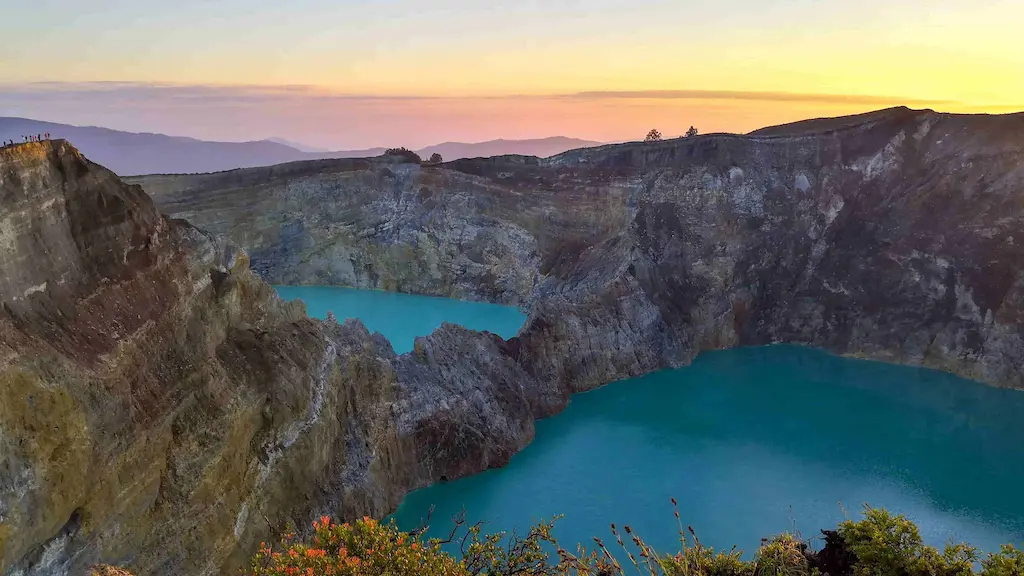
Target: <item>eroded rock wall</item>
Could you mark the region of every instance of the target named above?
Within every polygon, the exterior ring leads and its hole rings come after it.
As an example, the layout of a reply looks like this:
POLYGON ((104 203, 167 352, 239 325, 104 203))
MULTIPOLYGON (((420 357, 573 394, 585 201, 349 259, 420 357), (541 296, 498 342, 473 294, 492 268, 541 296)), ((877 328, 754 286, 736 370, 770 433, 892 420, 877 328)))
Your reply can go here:
POLYGON ((561 250, 577 251, 612 230, 622 229, 628 222, 623 200, 626 190, 619 182, 605 186, 566 180, 560 170, 542 166, 536 158, 504 157, 497 165, 487 160, 455 162, 462 170, 385 161, 381 159, 306 162, 204 175, 139 177, 128 180, 140 183, 160 201, 161 210, 240 243, 250 253, 254 269, 270 284, 327 284, 379 289, 523 305, 530 302, 541 278, 563 267, 561 250))
POLYGON ((311 163, 229 173, 139 180, 166 210, 228 235, 262 257, 256 268, 273 281, 381 288, 520 304, 533 315, 515 347, 532 375, 575 391, 688 361, 702 349, 776 342, 805 343, 845 354, 940 368, 993 384, 1024 387, 1021 321, 1024 285, 1024 115, 968 116, 896 108, 847 118, 819 120, 766 129, 747 136, 721 135, 581 149, 544 160, 520 157, 462 160, 435 167, 349 163, 342 175, 332 165, 311 163), (396 274, 335 274, 348 270, 406 270, 410 276, 398 282, 396 274), (333 227, 320 223, 326 213, 335 219, 333 227), (301 228, 301 242, 285 235, 301 228), (281 231, 252 236, 251 229, 281 231))
POLYGON ((348 518, 389 513, 407 491, 442 478, 467 474, 503 464, 533 436, 533 421, 546 407, 520 366, 497 352, 503 341, 450 326, 420 343, 416 357, 397 357, 383 337, 371 336, 359 322, 323 323, 307 318, 300 304, 286 304, 248 268, 247 256, 183 221, 162 218, 146 195, 59 141, 0 150, 0 261, 3 267, 0 316, 0 573, 13 576, 81 574, 98 562, 127 566, 139 575, 238 574, 261 540, 272 540, 289 525, 302 529, 321 513, 348 518))
POLYGON ((288 256, 263 258, 255 268, 274 281, 325 281, 518 303, 531 310, 521 335, 508 341, 446 324, 402 357, 357 322, 311 321, 298 304, 284 304, 249 266, 246 254, 181 220, 160 217, 147 197, 62 142, 18 146, 0 151, 0 500, 0 572, 7 574, 77 574, 96 561, 130 566, 136 574, 235 574, 257 546, 291 524, 302 527, 318 515, 385 515, 413 488, 502 465, 533 438, 533 420, 561 411, 570 393, 688 361, 703 349, 774 342, 799 342, 848 354, 941 368, 990 383, 1024 388, 1024 116, 957 116, 896 109, 859 117, 785 127, 746 137, 725 135, 574 151, 545 161, 518 157, 458 161, 439 167, 336 161, 144 181, 172 213, 197 219, 255 251, 288 256), (306 230, 300 244, 280 233, 296 221, 306 230), (313 262, 321 246, 333 255, 313 262), (349 267, 361 274, 330 276, 349 267))
POLYGON ((715 136, 658 144, 579 151, 554 159, 563 164, 635 169, 652 179, 628 201, 635 209, 629 230, 584 254, 567 282, 550 282, 556 296, 536 308, 546 334, 565 333, 566 348, 594 341, 586 350, 563 350, 557 357, 577 359, 560 372, 560 378, 582 388, 613 375, 627 376, 659 366, 685 363, 702 349, 779 342, 803 343, 846 354, 944 369, 984 382, 1024 388, 1024 326, 1021 322, 1024 255, 1024 116, 960 116, 897 109, 849 119, 831 130, 805 132, 799 125, 770 136, 715 136))

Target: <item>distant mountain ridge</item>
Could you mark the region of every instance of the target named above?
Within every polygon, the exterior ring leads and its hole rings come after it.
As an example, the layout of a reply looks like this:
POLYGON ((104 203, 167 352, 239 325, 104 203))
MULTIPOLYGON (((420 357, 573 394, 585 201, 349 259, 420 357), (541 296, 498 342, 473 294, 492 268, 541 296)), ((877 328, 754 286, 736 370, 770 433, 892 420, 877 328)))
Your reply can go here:
POLYGON ((417 152, 424 158, 428 158, 432 153, 440 153, 445 160, 454 160, 463 158, 490 157, 514 154, 515 155, 535 156, 544 158, 574 149, 594 147, 604 143, 560 136, 539 139, 519 140, 512 140, 500 139, 476 143, 447 142, 424 148, 417 152))
POLYGON ((270 142, 285 145, 303 152, 312 153, 322 153, 329 152, 329 149, 310 146, 283 138, 277 137, 272 137, 263 140, 270 142))
MULTIPOLYGON (((320 151, 279 138, 247 142, 218 142, 153 133, 136 133, 91 126, 77 126, 22 118, 0 117, 0 140, 21 141, 23 136, 49 132, 53 138, 67 139, 93 161, 121 175, 209 173, 240 168, 258 167, 303 160, 370 157, 382 155, 387 148, 380 147, 358 150, 320 151)), ((416 151, 425 159, 434 153, 440 153, 445 160, 515 154, 546 157, 573 149, 595 146, 598 142, 558 136, 531 140, 494 140, 476 143, 445 142, 416 151)))

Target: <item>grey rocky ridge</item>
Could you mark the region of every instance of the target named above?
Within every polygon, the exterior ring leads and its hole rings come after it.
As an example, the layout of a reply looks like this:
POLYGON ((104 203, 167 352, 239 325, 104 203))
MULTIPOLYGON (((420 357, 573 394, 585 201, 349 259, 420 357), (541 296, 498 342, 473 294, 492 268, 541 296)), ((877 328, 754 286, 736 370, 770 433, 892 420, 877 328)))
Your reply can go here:
POLYGON ((523 306, 532 315, 518 338, 508 344, 516 361, 537 379, 573 391, 687 362, 703 349, 778 342, 803 343, 850 355, 944 369, 991 384, 1024 388, 1024 115, 955 115, 896 108, 857 116, 809 121, 738 135, 724 134, 583 149, 544 159, 511 156, 457 161, 438 166, 357 161, 309 162, 214 174, 136 179, 165 211, 231 238, 251 252, 255 270, 271 283, 344 285, 486 300, 523 306))
POLYGON ((501 157, 423 166, 390 160, 325 160, 211 174, 135 178, 169 217, 161 217, 145 193, 89 161, 65 142, 22 145, 0 151, 0 419, 0 573, 68 574, 97 561, 125 565, 138 574, 235 574, 262 539, 323 514, 345 517, 387 514, 410 489, 502 465, 532 439, 534 420, 560 411, 571 393, 690 360, 703 349, 775 342, 799 342, 842 353, 941 368, 990 383, 1024 388, 1024 115, 959 116, 896 108, 862 116, 784 126, 748 135, 717 135, 586 149, 549 158, 501 157), (265 282, 353 285, 512 303, 531 313, 519 336, 510 340, 446 324, 401 356, 357 322, 312 321, 298 304, 282 303, 265 282))

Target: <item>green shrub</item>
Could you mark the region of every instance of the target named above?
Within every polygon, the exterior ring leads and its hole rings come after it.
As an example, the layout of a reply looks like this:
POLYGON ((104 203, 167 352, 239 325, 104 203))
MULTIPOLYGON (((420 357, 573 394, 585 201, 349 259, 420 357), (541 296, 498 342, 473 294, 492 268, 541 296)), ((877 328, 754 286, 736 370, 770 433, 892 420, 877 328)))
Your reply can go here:
POLYGON ((761 544, 754 566, 753 574, 757 576, 811 576, 812 570, 806 553, 808 545, 787 532, 761 544))
POLYGON ((1024 550, 1020 550, 1011 545, 1002 545, 1000 552, 990 555, 982 561, 981 576, 1020 576, 1024 575, 1024 550))
POLYGON ((787 533, 763 540, 753 560, 745 561, 735 548, 725 553, 702 545, 691 527, 684 528, 676 508, 675 513, 679 527, 679 550, 671 555, 655 551, 626 525, 621 533, 614 524, 610 528, 619 552, 614 553, 598 537, 592 550, 578 544, 574 553, 562 548, 551 534, 554 520, 535 524, 525 536, 483 533, 480 524, 466 527, 463 515, 455 519, 455 525, 447 539, 424 539, 424 528, 413 532, 399 531, 393 523, 382 524, 368 517, 350 524, 333 524, 325 517, 314 523, 314 533, 308 543, 294 543, 286 536, 277 551, 263 544, 252 563, 251 576, 510 576, 514 575, 613 576, 633 572, 657 576, 890 576, 1024 576, 1024 552, 1009 544, 980 561, 981 572, 974 572, 979 559, 975 549, 965 544, 949 544, 941 551, 923 543, 917 525, 902 516, 866 507, 863 520, 843 522, 836 531, 825 531, 825 547, 817 553, 798 537, 787 533), (442 549, 443 544, 459 544, 458 558, 442 549))
POLYGON ((344 575, 348 576, 379 575, 432 575, 443 576, 464 574, 459 561, 441 551, 437 542, 426 542, 398 530, 392 523, 383 525, 370 518, 364 518, 351 524, 333 524, 325 517, 314 523, 315 533, 310 543, 292 543, 287 535, 278 553, 264 543, 253 560, 251 575, 256 576, 323 576, 344 575))
POLYGON ((884 509, 873 509, 865 506, 864 519, 857 522, 847 520, 840 525, 839 533, 848 549, 855 555, 854 576, 966 576, 973 574, 972 563, 977 560, 977 550, 965 544, 948 544, 942 553, 930 546, 925 545, 915 524, 901 515, 893 516, 884 509))

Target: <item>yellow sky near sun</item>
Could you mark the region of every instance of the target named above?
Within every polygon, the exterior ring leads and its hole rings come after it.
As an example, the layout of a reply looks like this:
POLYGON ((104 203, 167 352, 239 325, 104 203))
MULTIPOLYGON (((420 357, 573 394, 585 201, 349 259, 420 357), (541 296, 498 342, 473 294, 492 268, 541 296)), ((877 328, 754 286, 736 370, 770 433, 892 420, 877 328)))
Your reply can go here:
MULTIPOLYGON (((435 47, 415 56, 382 48, 340 58, 327 43, 314 43, 305 50, 269 52, 252 68, 229 58, 204 60, 182 81, 245 84, 296 84, 315 85, 351 93, 436 95, 448 96, 570 93, 589 90, 654 90, 697 89, 892 96, 908 99, 957 101, 944 109, 1024 105, 1024 5, 1023 1, 1013 8, 977 9, 974 14, 937 14, 934 19, 876 28, 814 31, 812 22, 806 28, 761 30, 743 37, 699 42, 682 37, 669 41, 645 42, 632 35, 619 38, 578 37, 525 40, 519 45, 497 43, 476 48, 460 43, 435 47)), ((162 67, 163 80, 172 68, 162 67)))
POLYGON ((281 135, 331 149, 401 143, 412 146, 442 141, 540 137, 559 134, 604 141, 636 138, 656 126, 667 136, 682 134, 692 123, 702 131, 743 131, 810 117, 849 114, 898 105, 952 112, 1024 112, 1024 0, 519 0, 515 2, 460 0, 295 0, 287 4, 264 0, 178 0, 172 5, 149 0, 42 1, 21 6, 18 20, 0 20, 0 114, 212 138, 252 139, 281 135), (137 83, 105 97, 92 91, 76 97, 74 84, 98 81, 137 83), (252 98, 230 88, 185 97, 173 90, 158 94, 151 85, 182 87, 255 87, 252 98), (27 82, 71 83, 62 96, 25 88, 27 82), (388 98, 353 101, 323 97, 333 95, 441 97, 435 100, 388 98), (275 86, 302 86, 294 98, 266 99, 275 86), (569 99, 565 95, 595 91, 604 95, 569 99), (802 97, 779 97, 764 93, 798 94, 802 97), (55 5, 63 18, 53 20, 55 5))
MULTIPOLYGON (((636 3, 634 20, 618 0, 580 2, 576 12, 543 14, 543 1, 517 12, 506 6, 491 12, 453 6, 460 0, 438 0, 437 10, 393 18, 380 17, 388 2, 366 6, 366 14, 344 13, 332 18, 323 5, 271 10, 254 0, 252 15, 225 7, 222 15, 207 4, 182 0, 193 9, 185 27, 143 10, 114 28, 114 12, 99 14, 108 29, 89 30, 91 41, 66 50, 76 29, 56 34, 44 27, 40 43, 31 46, 11 45, 10 58, 0 59, 0 82, 39 80, 86 81, 105 80, 224 85, 308 85, 345 93, 444 96, 561 94, 592 90, 712 90, 891 96, 906 100, 950 100, 949 109, 1024 105, 1024 2, 1005 0, 909 0, 886 2, 879 0, 763 0, 759 5, 747 1, 651 0, 636 3), (688 26, 688 16, 718 19, 706 27, 688 26)), ((570 7, 567 0, 552 0, 552 6, 570 7)))

